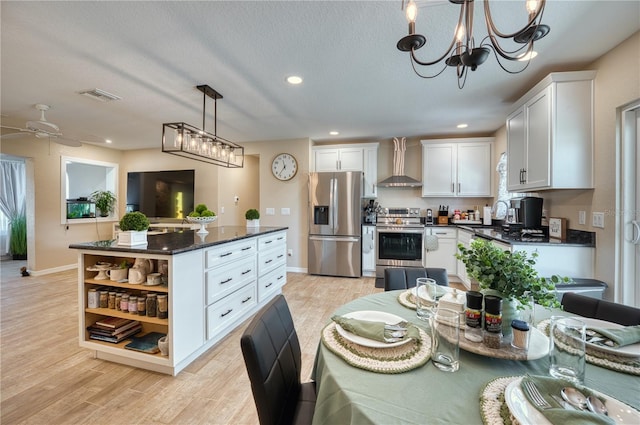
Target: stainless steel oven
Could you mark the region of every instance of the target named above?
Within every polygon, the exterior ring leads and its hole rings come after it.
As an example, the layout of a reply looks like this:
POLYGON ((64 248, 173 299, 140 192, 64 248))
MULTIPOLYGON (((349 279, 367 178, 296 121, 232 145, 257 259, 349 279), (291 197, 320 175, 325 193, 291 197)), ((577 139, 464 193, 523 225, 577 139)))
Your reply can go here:
POLYGON ((376 279, 384 279, 384 269, 388 267, 424 267, 425 248, 424 243, 424 226, 420 217, 420 210, 416 208, 389 208, 377 216, 376 225, 376 279))

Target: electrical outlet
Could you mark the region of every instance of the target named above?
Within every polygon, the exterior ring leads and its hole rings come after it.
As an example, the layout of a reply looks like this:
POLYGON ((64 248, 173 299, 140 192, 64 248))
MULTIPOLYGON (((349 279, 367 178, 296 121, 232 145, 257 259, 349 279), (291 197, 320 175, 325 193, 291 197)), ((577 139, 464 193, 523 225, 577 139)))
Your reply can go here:
POLYGON ((266 215, 275 215, 275 209, 273 208, 266 208, 266 215))
POLYGON ((237 204, 239 201, 239 197, 240 196, 236 195, 234 197, 234 202, 237 204))
POLYGON ((221 212, 220 210, 221 214, 223 214, 225 213, 225 207, 223 206, 221 206, 221 212))
POLYGON ((281 208, 281 215, 290 215, 290 208, 281 208))
POLYGON ((587 224, 586 223, 586 211, 579 211, 579 217, 578 224, 583 225, 587 224))
POLYGON ((593 212, 592 223, 592 227, 604 228, 604 213, 602 212, 593 212))
POLYGON ((293 253, 293 250, 292 249, 288 249, 287 251, 287 255, 290 257, 292 257, 293 253))

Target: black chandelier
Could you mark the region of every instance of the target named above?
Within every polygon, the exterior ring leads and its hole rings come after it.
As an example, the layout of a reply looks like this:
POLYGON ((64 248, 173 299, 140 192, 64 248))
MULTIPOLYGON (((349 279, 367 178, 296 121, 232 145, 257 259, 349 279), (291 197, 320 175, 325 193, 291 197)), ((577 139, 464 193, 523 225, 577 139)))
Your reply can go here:
POLYGON ((217 99, 223 99, 222 95, 207 85, 199 85, 195 87, 203 93, 203 110, 202 129, 183 122, 169 123, 163 123, 162 144, 162 152, 168 153, 230 168, 242 168, 244 160, 244 148, 237 144, 217 136, 217 99), (214 128, 213 133, 205 132, 206 100, 207 96, 214 99, 214 128))
MULTIPOLYGON (((417 58, 415 52, 426 44, 426 37, 415 33, 415 24, 417 13, 417 6, 414 0, 409 0, 406 6, 406 17, 409 24, 409 34, 398 41, 397 48, 405 52, 410 52, 411 62, 414 72, 422 78, 434 78, 441 74, 448 66, 456 68, 459 89, 463 88, 465 83, 468 69, 475 71, 479 65, 485 62, 492 50, 495 55, 498 63, 503 70, 512 74, 520 73, 527 68, 534 53, 534 42, 546 36, 551 28, 541 23, 546 0, 525 0, 525 6, 529 17, 526 25, 518 31, 508 34, 498 31, 492 19, 489 0, 484 0, 484 9, 485 21, 488 34, 476 48, 473 34, 474 0, 448 0, 452 3, 460 6, 460 16, 451 42, 441 57, 431 61, 422 61, 417 58), (428 66, 440 64, 444 60, 443 68, 432 75, 423 75, 416 69, 416 65, 428 66), (521 69, 513 71, 506 68, 501 61, 502 60, 527 62, 521 69), (514 41, 518 47, 510 52, 499 45, 499 39, 509 39, 514 41)), ((403 0, 401 8, 405 9, 405 0, 403 0)))

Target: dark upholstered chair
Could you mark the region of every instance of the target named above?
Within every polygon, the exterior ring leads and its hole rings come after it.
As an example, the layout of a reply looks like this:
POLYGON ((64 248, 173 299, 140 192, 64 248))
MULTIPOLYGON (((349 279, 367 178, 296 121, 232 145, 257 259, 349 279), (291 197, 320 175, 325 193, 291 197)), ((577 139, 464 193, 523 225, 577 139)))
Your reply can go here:
POLYGON ((449 283, 446 269, 442 268, 414 268, 390 267, 385 269, 384 273, 385 281, 385 291, 405 289, 415 287, 417 278, 426 277, 434 279, 438 285, 445 286, 449 286, 449 283))
POLYGON ((301 364, 301 350, 289 308, 283 295, 278 295, 258 312, 244 332, 241 338, 241 347, 251 384, 253 396, 257 409, 260 425, 311 424, 315 407, 316 397, 315 382, 300 383, 301 364))
POLYGON ((597 319, 620 324, 626 326, 640 325, 640 309, 608 301, 601 300, 576 293, 568 292, 564 294, 561 302, 565 311, 585 317, 597 319))

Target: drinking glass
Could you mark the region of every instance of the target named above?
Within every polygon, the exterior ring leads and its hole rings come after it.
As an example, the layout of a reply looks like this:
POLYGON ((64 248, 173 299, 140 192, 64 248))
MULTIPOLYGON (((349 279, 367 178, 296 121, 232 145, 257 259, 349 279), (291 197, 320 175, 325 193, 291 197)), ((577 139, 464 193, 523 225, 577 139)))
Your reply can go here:
POLYGON ((422 320, 429 321, 434 315, 435 310, 437 306, 436 301, 436 293, 437 289, 435 280, 430 278, 416 278, 415 297, 416 310, 418 318, 422 320))
POLYGON ((432 360, 435 366, 441 370, 449 372, 456 372, 459 368, 459 345, 460 323, 461 312, 443 308, 438 308, 435 313, 433 324, 433 331, 432 360))
POLYGON ((550 362, 549 374, 554 377, 563 379, 576 384, 583 384, 585 373, 585 351, 586 335, 585 337, 586 326, 584 322, 575 318, 562 316, 552 316, 550 326, 550 348, 549 352, 550 362))

